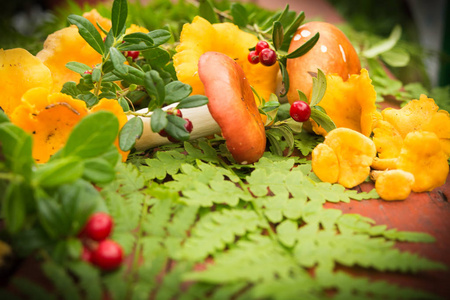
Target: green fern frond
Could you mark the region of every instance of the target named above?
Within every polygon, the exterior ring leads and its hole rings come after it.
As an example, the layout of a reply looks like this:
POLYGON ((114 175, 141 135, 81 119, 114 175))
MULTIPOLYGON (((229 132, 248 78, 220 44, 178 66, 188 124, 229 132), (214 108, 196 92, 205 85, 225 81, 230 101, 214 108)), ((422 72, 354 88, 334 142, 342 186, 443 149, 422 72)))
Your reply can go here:
POLYGON ((203 259, 219 250, 224 249, 228 244, 232 244, 237 236, 242 236, 249 232, 254 232, 265 227, 265 223, 253 210, 223 209, 224 210, 211 212, 201 218, 192 229, 191 236, 184 244, 179 254, 179 258, 191 261, 198 261, 203 259))

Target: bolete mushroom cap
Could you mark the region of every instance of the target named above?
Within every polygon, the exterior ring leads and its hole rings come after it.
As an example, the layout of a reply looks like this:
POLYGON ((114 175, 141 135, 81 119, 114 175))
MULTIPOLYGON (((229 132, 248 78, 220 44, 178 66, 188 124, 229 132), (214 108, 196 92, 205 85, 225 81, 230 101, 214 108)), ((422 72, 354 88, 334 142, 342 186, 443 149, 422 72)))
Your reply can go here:
POLYGON ((209 110, 212 116, 219 125, 222 131, 222 135, 226 140, 226 145, 233 157, 238 163, 245 164, 256 162, 264 154, 266 143, 266 139, 264 125, 254 99, 253 93, 244 72, 237 62, 226 55, 218 52, 207 52, 200 57, 198 65, 199 75, 200 79, 204 85, 205 93, 209 100, 208 105, 209 110))
MULTIPOLYGON (((347 188, 351 188, 363 182, 370 175, 370 166, 376 154, 376 150, 375 145, 371 139, 358 132, 351 129, 342 127, 330 131, 325 138, 324 144, 334 151, 337 158, 339 173, 337 182, 347 188)), ((312 158, 313 171, 321 180, 329 182, 328 179, 334 177, 327 175, 328 168, 334 165, 330 151, 327 147, 325 152, 316 150, 316 154, 312 158), (323 159, 321 152, 326 154, 323 159), (327 164, 331 161, 331 165, 327 164)), ((319 145, 316 147, 324 147, 319 145)), ((332 170, 330 172, 336 172, 332 170)))
POLYGON ((312 77, 319 67, 325 74, 336 74, 346 81, 352 74, 359 74, 361 67, 358 55, 350 42, 343 32, 334 25, 324 22, 309 22, 300 26, 294 35, 289 48, 288 52, 292 52, 303 44, 319 31, 320 37, 315 46, 304 55, 294 59, 288 59, 286 68, 289 74, 290 88, 287 97, 291 104, 299 99, 297 89, 303 92, 309 98, 312 88, 312 77))

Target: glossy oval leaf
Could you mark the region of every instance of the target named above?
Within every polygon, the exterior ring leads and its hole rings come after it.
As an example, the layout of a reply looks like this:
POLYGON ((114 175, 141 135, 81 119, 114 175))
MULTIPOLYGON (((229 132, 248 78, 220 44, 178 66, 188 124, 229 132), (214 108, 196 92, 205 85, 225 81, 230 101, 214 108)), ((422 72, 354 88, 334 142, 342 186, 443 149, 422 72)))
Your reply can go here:
POLYGON ((155 48, 157 46, 159 46, 165 43, 171 38, 171 34, 169 31, 162 29, 157 29, 155 30, 151 31, 147 34, 152 38, 155 48))
POLYGON ((168 122, 165 128, 165 131, 171 136, 176 139, 180 141, 184 141, 188 140, 190 136, 184 126, 186 122, 187 121, 179 117, 172 115, 167 115, 168 122))
POLYGON ((168 105, 173 103, 178 102, 187 97, 191 94, 192 90, 192 87, 188 84, 183 83, 179 81, 174 81, 172 82, 171 82, 165 86, 165 97, 164 104, 168 105))
POLYGON ((81 120, 73 129, 63 150, 63 156, 77 156, 83 158, 91 158, 102 154, 108 150, 110 146, 115 140, 119 131, 119 123, 117 117, 112 113, 108 111, 99 111, 88 115, 81 120))
POLYGON ((72 61, 74 62, 69 62, 66 64, 66 68, 77 73, 81 75, 85 73, 84 72, 88 71, 92 69, 93 68, 83 63, 72 61))
POLYGON ((220 22, 219 21, 217 15, 214 10, 214 7, 211 1, 207 0, 199 0, 199 16, 200 16, 209 21, 211 24, 220 22))
POLYGON ((329 132, 334 129, 336 128, 336 126, 330 117, 325 113, 320 110, 313 107, 311 107, 311 114, 310 118, 312 119, 321 127, 327 132, 329 132))
POLYGON ((192 108, 202 106, 207 104, 209 100, 208 99, 206 96, 202 95, 192 95, 180 101, 180 102, 177 106, 178 109, 192 108))
POLYGON ((143 124, 142 119, 138 117, 134 117, 129 120, 128 121, 122 128, 120 131, 119 136, 119 146, 121 150, 125 151, 129 151, 135 144, 137 139, 142 135, 143 129, 143 124))
POLYGON ((111 47, 110 50, 110 54, 111 60, 116 71, 122 74, 126 74, 128 71, 124 64, 126 62, 126 58, 125 57, 117 48, 113 47, 111 47))
POLYGON ((167 113, 161 109, 159 108, 158 108, 154 110, 151 117, 151 128, 153 132, 157 133, 159 132, 166 127, 168 122, 167 117, 167 113))
POLYGON ((84 171, 82 177, 88 181, 94 183, 107 183, 111 181, 115 178, 115 171, 113 167, 109 162, 102 158, 96 158, 92 159, 84 161, 84 171))
POLYGON ((92 23, 84 17, 72 14, 67 17, 69 23, 77 26, 79 33, 88 44, 96 51, 102 55, 104 54, 104 45, 103 40, 100 34, 92 23))
POLYGON ((42 187, 55 187, 64 184, 68 184, 74 182, 82 176, 83 172, 83 162, 77 157, 66 157, 64 158, 57 159, 40 166, 36 171, 34 181, 38 185, 42 187))
POLYGON ((160 107, 163 103, 165 98, 165 86, 164 82, 157 71, 153 70, 150 71, 145 73, 144 80, 144 86, 147 92, 150 97, 156 100, 156 105, 160 107))
POLYGON ((327 88, 327 84, 326 77, 324 73, 321 69, 318 69, 317 76, 312 78, 313 80, 312 94, 311 95, 310 106, 314 106, 318 104, 322 99, 325 93, 327 88))
POLYGON ((127 0, 114 0, 112 7, 111 20, 112 25, 111 29, 113 33, 114 37, 118 37, 123 31, 125 28, 128 11, 127 2, 127 0))
POLYGON ((233 19, 233 23, 237 25, 242 28, 246 26, 248 23, 248 14, 246 9, 242 4, 238 3, 232 3, 231 6, 231 15, 233 19))

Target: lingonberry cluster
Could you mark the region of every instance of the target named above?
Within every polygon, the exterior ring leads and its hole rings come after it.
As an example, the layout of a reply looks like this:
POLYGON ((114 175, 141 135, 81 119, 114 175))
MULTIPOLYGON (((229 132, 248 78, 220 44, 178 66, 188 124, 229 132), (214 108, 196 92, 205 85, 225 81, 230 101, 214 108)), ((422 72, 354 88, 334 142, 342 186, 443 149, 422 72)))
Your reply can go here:
MULTIPOLYGON (((163 129, 158 133, 158 134, 163 137, 165 137, 170 141, 174 143, 179 142, 178 140, 171 136, 163 129)), ((173 115, 178 117, 183 118, 183 116, 181 110, 174 108, 175 109, 166 110, 167 114, 173 115)), ((184 125, 185 128, 188 133, 191 133, 193 129, 193 125, 191 121, 189 119, 185 118, 183 119, 187 122, 184 125)))
POLYGON ((277 56, 276 52, 272 49, 270 48, 269 44, 265 41, 259 41, 256 45, 254 50, 250 51, 248 55, 248 59, 250 63, 255 64, 261 63, 263 65, 267 66, 271 66, 275 64, 277 60, 277 56))
POLYGON ((80 234, 79 235, 83 243, 83 248, 81 256, 83 260, 93 264, 103 270, 112 270, 120 266, 123 260, 123 251, 121 246, 109 238, 113 227, 113 221, 110 215, 100 212, 91 215, 80 234))
POLYGON ((296 101, 294 102, 293 102, 290 108, 290 115, 295 121, 300 122, 305 122, 310 119, 311 113, 311 109, 309 105, 309 104, 303 101, 296 101))

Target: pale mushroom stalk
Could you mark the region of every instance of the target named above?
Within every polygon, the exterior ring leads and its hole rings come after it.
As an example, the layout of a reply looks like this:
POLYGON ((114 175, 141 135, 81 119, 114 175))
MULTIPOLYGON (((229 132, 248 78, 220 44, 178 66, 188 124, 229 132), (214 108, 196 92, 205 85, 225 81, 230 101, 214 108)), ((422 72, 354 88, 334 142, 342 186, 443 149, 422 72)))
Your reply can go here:
MULTIPOLYGON (((189 119, 193 124, 193 130, 190 135, 191 140, 220 133, 221 129, 214 119, 212 117, 207 106, 204 105, 199 107, 184 109, 180 109, 183 115, 183 118, 189 119)), ((157 133, 153 132, 150 125, 151 115, 147 117, 140 117, 143 121, 144 126, 143 133, 137 141, 135 146, 136 150, 141 151, 166 144, 171 143, 166 137, 162 137, 157 133)), ((163 110, 167 110, 176 107, 177 103, 164 107, 163 110)), ((147 107, 136 112, 140 114, 145 114, 147 111, 147 107)), ((129 119, 134 117, 134 115, 128 115, 129 119)))

